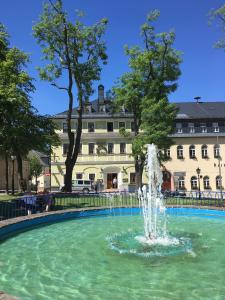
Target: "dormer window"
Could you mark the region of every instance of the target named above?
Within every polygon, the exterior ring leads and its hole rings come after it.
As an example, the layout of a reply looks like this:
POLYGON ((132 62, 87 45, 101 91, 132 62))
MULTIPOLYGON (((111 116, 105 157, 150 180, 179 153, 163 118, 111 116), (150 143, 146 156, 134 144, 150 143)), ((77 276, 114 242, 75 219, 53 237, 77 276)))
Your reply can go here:
POLYGON ((92 112, 92 108, 91 104, 89 104, 85 106, 85 112, 87 113, 91 113, 92 112))
POLYGON ((217 133, 218 131, 219 133, 219 128, 218 123, 213 123, 213 131, 217 133))
POLYGON ((99 112, 101 112, 105 113, 106 111, 106 107, 104 103, 103 105, 99 105, 99 112))
POLYGON ((190 123, 188 124, 189 130, 190 133, 194 133, 195 131, 194 123, 190 123))
POLYGON ((182 123, 176 123, 176 132, 178 133, 182 133, 183 132, 182 127, 182 123))
POLYGON ((205 123, 201 123, 200 125, 201 129, 202 134, 203 133, 207 133, 207 128, 205 123))

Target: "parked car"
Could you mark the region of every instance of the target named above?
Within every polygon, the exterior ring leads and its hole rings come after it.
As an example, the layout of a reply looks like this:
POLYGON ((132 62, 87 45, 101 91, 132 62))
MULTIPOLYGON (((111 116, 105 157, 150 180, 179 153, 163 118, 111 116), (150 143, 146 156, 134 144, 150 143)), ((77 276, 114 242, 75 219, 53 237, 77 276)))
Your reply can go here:
MULTIPOLYGON (((94 191, 94 189, 93 182, 90 180, 72 180, 72 191, 77 191, 81 192, 88 193, 92 191, 94 191)), ((62 192, 65 192, 65 187, 64 185, 61 189, 62 192)))
POLYGON ((165 197, 185 197, 186 195, 186 193, 184 191, 180 190, 172 191, 167 190, 163 191, 164 198, 165 197))

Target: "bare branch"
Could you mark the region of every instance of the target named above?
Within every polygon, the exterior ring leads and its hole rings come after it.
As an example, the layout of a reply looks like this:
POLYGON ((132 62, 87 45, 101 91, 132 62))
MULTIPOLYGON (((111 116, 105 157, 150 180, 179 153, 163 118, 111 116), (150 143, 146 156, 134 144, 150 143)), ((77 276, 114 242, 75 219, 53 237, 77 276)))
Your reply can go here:
POLYGON ((60 90, 64 90, 68 91, 68 88, 64 87, 61 87, 59 86, 55 83, 51 83, 51 85, 59 89, 60 90))

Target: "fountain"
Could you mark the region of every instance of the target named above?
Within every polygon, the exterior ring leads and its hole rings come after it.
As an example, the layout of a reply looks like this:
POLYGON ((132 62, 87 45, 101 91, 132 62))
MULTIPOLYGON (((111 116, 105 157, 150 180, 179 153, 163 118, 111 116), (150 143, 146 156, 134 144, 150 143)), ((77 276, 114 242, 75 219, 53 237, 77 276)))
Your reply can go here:
POLYGON ((110 247, 121 254, 130 254, 145 257, 155 257, 159 256, 161 257, 172 256, 184 253, 189 253, 193 255, 191 239, 183 236, 175 237, 168 233, 167 228, 167 220, 166 209, 161 191, 162 179, 162 173, 160 169, 160 165, 158 159, 158 149, 153 143, 148 146, 147 158, 148 180, 148 187, 144 186, 138 192, 139 205, 143 216, 144 226, 144 235, 141 235, 136 232, 120 233, 109 237, 110 247))
POLYGON ((148 242, 157 241, 163 239, 167 236, 166 228, 165 207, 163 202, 163 198, 161 193, 162 175, 159 164, 157 156, 157 147, 153 144, 149 145, 148 146, 147 162, 148 174, 148 191, 146 186, 142 186, 144 187, 138 191, 138 196, 143 215, 144 223, 145 240, 148 242))
MULTIPOLYGON (((42 299, 58 299, 60 294, 66 299, 111 299, 115 298, 128 299, 179 299, 224 299, 225 289, 223 284, 225 259, 223 252, 225 247, 225 211, 187 208, 172 208, 166 209, 161 192, 162 175, 157 157, 157 148, 153 145, 148 145, 148 187, 143 187, 138 193, 140 208, 136 207, 137 202, 130 202, 128 197, 124 205, 116 198, 109 198, 110 210, 104 209, 97 211, 74 212, 73 219, 69 211, 67 222, 52 223, 48 226, 38 227, 31 224, 31 230, 23 231, 1 243, 0 262, 0 277, 1 289, 22 299, 42 299), (34 268, 38 270, 34 277, 34 268), (127 208, 128 201, 132 207, 127 208), (131 209, 132 214, 126 213, 131 209), (140 218, 140 209, 143 216, 140 218)), ((63 212, 62 217, 67 215, 63 212)), ((44 224, 48 223, 47 218, 44 224)))

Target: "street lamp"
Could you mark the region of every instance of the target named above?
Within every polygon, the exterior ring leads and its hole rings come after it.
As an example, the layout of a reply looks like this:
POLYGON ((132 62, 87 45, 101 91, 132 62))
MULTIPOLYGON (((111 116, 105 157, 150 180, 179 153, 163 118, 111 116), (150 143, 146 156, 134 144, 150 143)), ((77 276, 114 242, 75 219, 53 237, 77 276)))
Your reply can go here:
POLYGON ((17 156, 12 155, 11 157, 12 163, 12 195, 14 195, 14 173, 15 173, 14 169, 15 163, 14 165, 16 157, 17 156))
POLYGON ((196 170, 196 172, 198 176, 198 191, 199 195, 198 193, 199 200, 201 198, 200 187, 200 177, 201 169, 198 167, 196 170))

